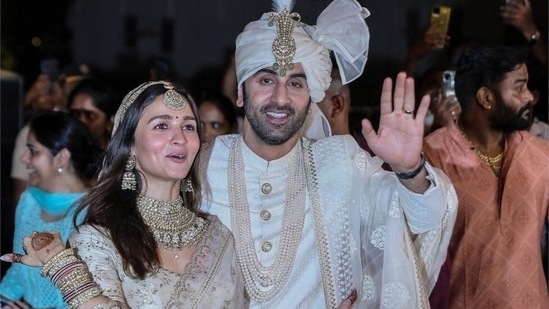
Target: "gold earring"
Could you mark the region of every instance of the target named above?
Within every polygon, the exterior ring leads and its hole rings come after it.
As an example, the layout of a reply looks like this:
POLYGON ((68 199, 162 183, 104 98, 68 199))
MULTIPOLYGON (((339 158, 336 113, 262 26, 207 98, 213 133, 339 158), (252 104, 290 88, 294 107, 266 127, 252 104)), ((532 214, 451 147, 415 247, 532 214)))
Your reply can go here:
POLYGON ((136 180, 135 175, 133 171, 136 165, 136 158, 133 154, 131 155, 130 155, 126 163, 125 172, 123 176, 122 182, 121 186, 122 190, 130 190, 135 191, 136 189, 136 180))

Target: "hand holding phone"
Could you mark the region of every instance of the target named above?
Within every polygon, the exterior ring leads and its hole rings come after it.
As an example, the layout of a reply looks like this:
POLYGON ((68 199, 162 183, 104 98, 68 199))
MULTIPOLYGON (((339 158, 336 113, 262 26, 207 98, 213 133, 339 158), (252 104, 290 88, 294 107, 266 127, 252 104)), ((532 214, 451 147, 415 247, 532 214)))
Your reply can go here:
POLYGON ((532 9, 530 1, 520 0, 505 0, 500 7, 500 15, 502 18, 504 23, 512 26, 521 33, 528 42, 532 44, 536 43, 540 36, 538 29, 534 21, 532 9))
POLYGON ((58 79, 60 74, 59 69, 59 61, 56 59, 45 59, 40 62, 40 66, 42 74, 44 74, 48 77, 50 81, 54 82, 58 79))
POLYGON ((447 70, 442 73, 443 88, 443 95, 444 97, 455 96, 455 71, 451 70, 447 70))

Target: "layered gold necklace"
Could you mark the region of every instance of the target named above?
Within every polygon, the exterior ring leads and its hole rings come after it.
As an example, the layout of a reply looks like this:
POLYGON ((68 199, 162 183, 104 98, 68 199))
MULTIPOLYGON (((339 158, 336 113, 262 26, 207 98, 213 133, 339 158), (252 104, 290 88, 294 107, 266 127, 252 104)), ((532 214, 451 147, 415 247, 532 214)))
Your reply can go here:
POLYGON ((471 141, 467 136, 461 124, 460 122, 458 126, 461 132, 463 137, 467 140, 476 151, 476 154, 479 159, 491 168, 494 173, 499 177, 501 172, 502 162, 502 160, 504 156, 504 151, 495 156, 489 156, 481 151, 479 147, 475 147, 473 143, 471 141))
POLYGON ((171 201, 158 200, 141 195, 137 196, 137 208, 143 220, 152 233, 157 243, 163 248, 173 252, 176 259, 180 257, 177 252, 184 248, 191 247, 199 243, 204 236, 208 226, 207 222, 190 210, 184 207, 182 198, 180 196, 177 200, 171 201))

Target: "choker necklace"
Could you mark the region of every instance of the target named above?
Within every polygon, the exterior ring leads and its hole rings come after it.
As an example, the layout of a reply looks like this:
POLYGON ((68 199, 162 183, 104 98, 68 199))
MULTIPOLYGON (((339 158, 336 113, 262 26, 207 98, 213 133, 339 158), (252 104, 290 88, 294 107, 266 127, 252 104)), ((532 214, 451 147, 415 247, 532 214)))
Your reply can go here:
POLYGON ((495 174, 499 177, 501 172, 502 160, 504 155, 504 151, 503 151, 497 155, 492 157, 484 153, 469 140, 460 122, 458 127, 461 132, 463 137, 468 141, 473 149, 475 149, 475 152, 478 158, 483 162, 489 166, 495 174))
POLYGON ((185 207, 181 196, 175 201, 169 201, 159 200, 141 195, 137 196, 137 208, 144 222, 149 228, 158 244, 163 248, 173 252, 175 259, 180 258, 177 252, 183 248, 187 248, 198 244, 203 237, 207 229, 208 225, 206 221, 185 207))
POLYGON ((242 137, 237 137, 232 144, 229 156, 228 175, 231 228, 235 239, 236 253, 243 274, 245 287, 251 298, 259 302, 264 302, 270 300, 277 295, 288 280, 301 240, 305 216, 306 188, 306 178, 302 144, 290 157, 286 193, 282 223, 280 230, 280 243, 273 262, 270 266, 266 266, 261 263, 257 255, 253 237, 248 199, 242 150, 242 137))

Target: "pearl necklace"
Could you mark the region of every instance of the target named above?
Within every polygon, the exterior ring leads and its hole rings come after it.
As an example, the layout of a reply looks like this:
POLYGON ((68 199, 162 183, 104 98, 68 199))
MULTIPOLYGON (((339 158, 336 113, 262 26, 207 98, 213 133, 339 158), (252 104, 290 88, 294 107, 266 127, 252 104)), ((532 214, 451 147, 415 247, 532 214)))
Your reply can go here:
POLYGON ((247 192, 242 150, 242 138, 236 138, 231 147, 229 158, 228 174, 230 211, 232 231, 235 239, 236 253, 239 264, 242 270, 246 289, 251 298, 259 302, 269 301, 278 294, 289 278, 301 239, 305 217, 306 181, 302 146, 291 155, 288 177, 282 224, 280 231, 280 245, 274 261, 270 266, 262 265, 258 258, 254 244, 251 225, 249 204, 247 198, 247 192))
POLYGON ((144 222, 149 228, 158 244, 163 248, 173 252, 176 259, 180 256, 176 253, 183 248, 187 248, 198 244, 203 237, 208 227, 207 221, 198 216, 183 205, 183 201, 181 197, 174 201, 168 201, 158 200, 141 195, 137 196, 137 208, 144 222))

